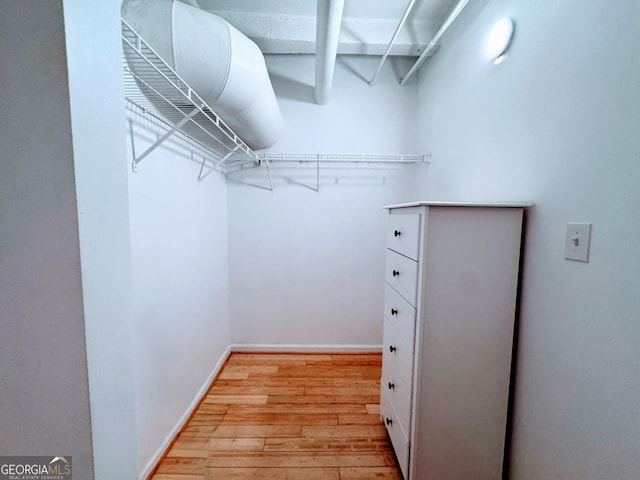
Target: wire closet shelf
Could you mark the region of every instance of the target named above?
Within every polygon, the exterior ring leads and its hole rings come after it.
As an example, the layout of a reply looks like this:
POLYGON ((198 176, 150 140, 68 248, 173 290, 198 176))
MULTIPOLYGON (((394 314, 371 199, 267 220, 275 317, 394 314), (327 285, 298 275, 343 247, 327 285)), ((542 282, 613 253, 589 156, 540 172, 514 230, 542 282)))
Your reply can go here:
POLYGON ((426 163, 425 155, 421 154, 326 154, 312 153, 308 154, 294 153, 262 153, 257 156, 263 161, 291 163, 317 163, 342 164, 375 164, 379 163, 386 164, 403 164, 426 163))
POLYGON ((203 155, 202 173, 207 156, 214 168, 225 172, 230 167, 241 167, 248 164, 259 165, 260 161, 254 151, 243 142, 212 109, 146 42, 123 18, 121 22, 123 48, 124 90, 126 102, 138 110, 142 115, 147 116, 163 126, 166 132, 144 152, 133 158, 133 168, 170 136, 178 132, 203 155))
POLYGON ((124 91, 126 103, 130 108, 163 128, 165 133, 142 153, 134 156, 132 164, 133 169, 154 150, 174 134, 178 134, 203 157, 198 180, 207 176, 211 171, 216 170, 228 175, 249 168, 263 165, 267 167, 271 191, 273 187, 270 164, 281 163, 347 164, 351 165, 427 163, 426 155, 416 154, 333 154, 255 153, 155 51, 123 18, 121 22, 123 49, 124 91))

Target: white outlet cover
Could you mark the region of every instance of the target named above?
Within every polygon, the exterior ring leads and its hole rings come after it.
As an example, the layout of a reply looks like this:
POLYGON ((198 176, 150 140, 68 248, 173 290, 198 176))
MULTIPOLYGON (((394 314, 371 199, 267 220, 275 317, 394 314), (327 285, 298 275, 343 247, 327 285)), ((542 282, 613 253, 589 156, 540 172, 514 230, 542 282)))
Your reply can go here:
POLYGON ((589 262, 589 254, 591 235, 591 230, 592 224, 588 223, 568 223, 567 228, 565 242, 565 259, 585 262, 589 262))

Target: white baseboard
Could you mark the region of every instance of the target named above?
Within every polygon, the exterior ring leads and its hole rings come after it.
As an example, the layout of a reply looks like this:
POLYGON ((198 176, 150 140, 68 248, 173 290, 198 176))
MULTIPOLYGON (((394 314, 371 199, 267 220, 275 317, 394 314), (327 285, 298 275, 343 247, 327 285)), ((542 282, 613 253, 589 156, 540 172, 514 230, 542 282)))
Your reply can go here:
POLYGON ((167 436, 157 451, 147 463, 139 476, 139 480, 144 480, 148 478, 173 441, 176 436, 182 429, 208 390, 225 363, 232 350, 229 345, 225 350, 215 365, 213 369, 189 405, 184 413, 167 436))
POLYGON ((232 352, 249 352, 272 353, 365 353, 378 353, 382 351, 382 345, 362 345, 326 344, 316 345, 294 344, 261 344, 237 343, 230 346, 232 352))

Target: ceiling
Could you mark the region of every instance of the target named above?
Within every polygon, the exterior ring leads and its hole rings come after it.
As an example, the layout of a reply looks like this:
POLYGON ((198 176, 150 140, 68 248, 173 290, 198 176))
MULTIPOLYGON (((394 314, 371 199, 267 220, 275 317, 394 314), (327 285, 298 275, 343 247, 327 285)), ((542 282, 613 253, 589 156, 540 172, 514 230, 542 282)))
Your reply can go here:
MULTIPOLYGON (((182 0, 191 3, 222 17, 255 42, 265 54, 316 53, 316 0, 182 0)), ((337 54, 382 55, 407 7, 409 0, 345 0, 337 54)), ((431 39, 455 4, 455 0, 416 0, 406 23, 399 35, 390 54, 417 56, 431 39)))

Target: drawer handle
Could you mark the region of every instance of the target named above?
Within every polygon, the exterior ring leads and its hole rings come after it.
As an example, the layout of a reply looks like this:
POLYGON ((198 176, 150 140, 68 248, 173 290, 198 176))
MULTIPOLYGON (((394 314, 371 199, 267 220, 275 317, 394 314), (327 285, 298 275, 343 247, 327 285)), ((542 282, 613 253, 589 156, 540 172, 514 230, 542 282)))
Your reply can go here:
POLYGON ((393 422, 391 418, 387 417, 386 418, 386 425, 392 425, 393 422))
POLYGON ((401 236, 401 231, 395 230, 394 232, 394 236, 396 237, 401 236))
POLYGON ((395 346, 391 345, 390 344, 389 351, 393 353, 394 352, 397 350, 395 346))
POLYGON ((395 276, 399 276, 400 272, 396 270, 393 270, 392 274, 395 278, 395 276))
POLYGON ((397 309, 393 309, 392 307, 391 311, 391 315, 397 315, 398 313, 397 309))
POLYGON ((393 390, 395 389, 395 385, 394 383, 388 382, 388 386, 389 390, 393 390))

